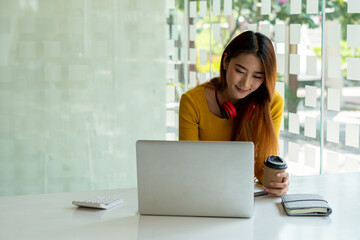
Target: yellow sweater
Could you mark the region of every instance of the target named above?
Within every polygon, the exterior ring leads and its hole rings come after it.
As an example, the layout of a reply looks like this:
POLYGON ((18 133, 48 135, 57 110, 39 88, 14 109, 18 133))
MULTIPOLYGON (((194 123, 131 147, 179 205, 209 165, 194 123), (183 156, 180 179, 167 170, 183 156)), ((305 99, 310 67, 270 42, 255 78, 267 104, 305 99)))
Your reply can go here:
MULTIPOLYGON (((192 140, 215 141, 230 141, 234 120, 230 119, 221 118, 210 112, 205 95, 205 87, 212 87, 209 82, 207 82, 192 89, 183 94, 180 101, 179 114, 179 140, 192 140)), ((281 95, 275 90, 271 107, 271 114, 276 135, 279 136, 281 122, 284 104, 284 101, 281 95)), ((263 162, 261 163, 255 164, 255 166, 263 166, 263 162)), ((255 169, 256 172, 259 169, 255 169)))

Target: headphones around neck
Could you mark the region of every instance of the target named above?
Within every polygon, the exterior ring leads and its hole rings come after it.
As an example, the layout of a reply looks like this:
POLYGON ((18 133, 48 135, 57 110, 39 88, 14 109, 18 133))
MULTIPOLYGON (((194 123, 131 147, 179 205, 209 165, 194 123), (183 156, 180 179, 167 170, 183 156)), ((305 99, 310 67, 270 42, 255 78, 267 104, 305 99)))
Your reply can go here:
MULTIPOLYGON (((220 110, 221 115, 225 118, 228 119, 233 119, 236 117, 237 113, 236 109, 233 104, 228 101, 226 101, 222 104, 220 104, 220 102, 218 98, 218 87, 216 86, 215 90, 215 94, 216 100, 220 110)), ((251 109, 249 110, 248 115, 246 119, 248 121, 252 119, 255 112, 256 106, 257 105, 253 104, 251 109)))
POLYGON ((233 104, 228 101, 226 101, 221 105, 218 98, 218 87, 216 87, 215 90, 215 95, 217 103, 220 109, 221 115, 227 119, 234 119, 236 117, 237 113, 237 112, 233 104))

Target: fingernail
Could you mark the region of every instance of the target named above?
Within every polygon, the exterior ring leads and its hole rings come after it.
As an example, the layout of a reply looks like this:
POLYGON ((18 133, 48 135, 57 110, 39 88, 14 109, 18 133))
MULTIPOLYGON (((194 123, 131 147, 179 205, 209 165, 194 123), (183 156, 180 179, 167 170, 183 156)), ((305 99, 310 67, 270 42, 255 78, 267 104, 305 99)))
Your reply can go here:
POLYGON ((277 177, 281 177, 281 174, 279 173, 278 172, 277 177))

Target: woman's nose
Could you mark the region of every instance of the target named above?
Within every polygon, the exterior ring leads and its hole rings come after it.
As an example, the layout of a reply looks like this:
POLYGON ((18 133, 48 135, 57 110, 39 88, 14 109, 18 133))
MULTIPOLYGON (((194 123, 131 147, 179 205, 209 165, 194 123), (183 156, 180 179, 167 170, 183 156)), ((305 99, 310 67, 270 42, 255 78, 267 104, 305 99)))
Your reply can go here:
POLYGON ((250 87, 251 83, 251 76, 249 74, 245 74, 247 75, 244 75, 242 83, 243 87, 247 87, 246 88, 250 87))

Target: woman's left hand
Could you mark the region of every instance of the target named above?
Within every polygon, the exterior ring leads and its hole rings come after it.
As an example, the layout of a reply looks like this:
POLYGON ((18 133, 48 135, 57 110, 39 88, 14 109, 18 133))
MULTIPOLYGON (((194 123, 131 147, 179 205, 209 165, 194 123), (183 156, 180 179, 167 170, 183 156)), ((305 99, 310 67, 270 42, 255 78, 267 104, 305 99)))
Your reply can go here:
POLYGON ((265 188, 265 191, 269 193, 274 195, 279 196, 286 194, 288 190, 290 182, 289 181, 289 174, 286 172, 282 172, 284 173, 278 173, 277 176, 279 177, 283 177, 283 179, 281 183, 275 182, 271 182, 270 185, 275 188, 265 188))

